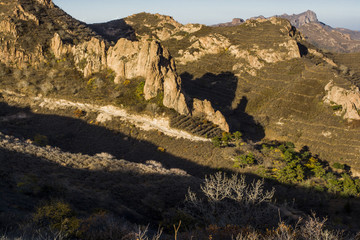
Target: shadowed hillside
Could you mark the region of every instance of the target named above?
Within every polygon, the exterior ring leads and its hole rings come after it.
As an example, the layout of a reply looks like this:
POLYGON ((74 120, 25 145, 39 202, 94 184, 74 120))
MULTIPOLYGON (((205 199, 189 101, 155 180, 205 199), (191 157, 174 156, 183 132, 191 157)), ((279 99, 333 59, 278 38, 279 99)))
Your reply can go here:
MULTIPOLYGON (((139 27, 144 18, 135 15, 125 20, 134 28, 139 38, 151 32, 152 36, 161 40, 175 58, 178 71, 182 77, 184 87, 191 95, 210 100, 214 106, 224 114, 233 129, 241 129, 249 139, 257 139, 250 136, 264 136, 261 129, 265 129, 265 138, 280 139, 294 142, 300 145, 308 145, 311 150, 332 161, 341 161, 357 169, 358 163, 358 129, 355 121, 351 123, 334 114, 340 115, 327 104, 324 104, 325 86, 332 80, 336 86, 346 89, 351 89, 352 84, 357 84, 356 75, 350 76, 342 71, 340 64, 336 64, 333 56, 324 54, 303 39, 296 29, 291 27, 287 21, 274 18, 266 19, 249 20, 237 26, 223 27, 192 26, 192 30, 182 31, 186 26, 179 25, 169 20, 173 27, 167 28, 164 23, 164 31, 170 32, 166 39, 162 39, 152 24, 155 20, 146 23, 149 28, 139 27), (236 115, 237 109, 242 99, 246 99, 246 108, 242 107, 249 118, 243 115, 236 115), (235 77, 237 83, 226 80, 226 76, 216 82, 216 77, 225 72, 235 77), (247 132, 248 126, 252 122, 259 127, 247 132)), ((151 17, 164 22, 166 18, 155 15, 151 17)))
POLYGON ((322 239, 325 235, 338 240, 345 231, 344 239, 352 239, 360 228, 359 213, 360 180, 359 175, 359 127, 360 117, 359 68, 354 61, 359 56, 325 52, 310 44, 288 20, 278 17, 250 19, 237 26, 210 27, 198 24, 181 25, 168 15, 141 13, 119 20, 87 26, 66 14, 49 0, 7 0, 0 3, 0 196, 0 238, 9 239, 17 237, 36 239, 229 239, 249 239, 281 239, 282 234, 290 234, 289 239, 322 239), (146 231, 138 224, 149 225, 146 231))

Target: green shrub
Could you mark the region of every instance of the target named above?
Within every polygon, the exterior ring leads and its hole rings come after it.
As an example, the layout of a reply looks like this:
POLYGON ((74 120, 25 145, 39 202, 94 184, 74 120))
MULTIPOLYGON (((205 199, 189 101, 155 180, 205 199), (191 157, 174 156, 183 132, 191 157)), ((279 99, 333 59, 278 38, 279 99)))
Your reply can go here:
POLYGON ((241 143, 242 139, 242 133, 238 131, 237 131, 232 134, 232 138, 235 142, 236 147, 239 147, 241 143))
POLYGON ((295 170, 296 172, 297 177, 296 175, 297 182, 298 181, 300 182, 304 180, 305 176, 305 174, 303 166, 299 164, 300 165, 297 165, 295 170))
POLYGON ((359 190, 358 186, 355 183, 355 182, 351 177, 350 175, 345 173, 346 174, 342 174, 343 180, 343 188, 342 195, 347 196, 358 196, 360 188, 359 190))
POLYGON ((41 227, 49 226, 53 229, 62 232, 66 233, 66 235, 71 236, 75 236, 80 226, 80 220, 75 217, 70 205, 62 201, 56 200, 38 208, 37 208, 36 212, 33 217, 34 222, 41 227))
POLYGON ((221 138, 219 137, 215 137, 211 139, 212 144, 213 142, 214 147, 216 147, 220 148, 222 143, 221 138))
POLYGON ((345 169, 345 165, 338 162, 336 162, 331 166, 335 169, 337 169, 344 170, 345 169))
POLYGON ((284 151, 282 156, 283 158, 286 162, 290 162, 296 158, 296 156, 294 152, 292 150, 288 149, 284 151))
POLYGON ((323 165, 319 161, 319 160, 313 157, 310 157, 310 158, 306 164, 305 165, 315 176, 316 177, 320 178, 324 177, 326 172, 323 165))
POLYGON ((342 109, 342 105, 334 105, 330 107, 335 111, 341 111, 342 109))
POLYGON ((298 179, 304 178, 304 173, 303 169, 298 168, 299 164, 299 160, 294 160, 292 161, 287 163, 283 168, 276 171, 275 174, 275 178, 279 181, 283 183, 293 183, 298 182, 297 178, 298 179))
POLYGON ((327 187, 329 192, 332 193, 340 193, 342 190, 342 184, 340 180, 334 175, 335 174, 330 172, 326 174, 326 187, 327 187))
POLYGON ((224 146, 228 146, 229 142, 231 139, 231 134, 227 132, 223 132, 222 134, 222 138, 221 139, 222 143, 224 146))
POLYGON ((137 98, 142 100, 144 97, 144 91, 145 81, 140 81, 135 90, 135 94, 137 98))
POLYGON ((242 168, 250 165, 254 165, 256 161, 255 156, 250 152, 251 153, 240 155, 235 157, 234 167, 240 167, 242 168))
POLYGON ((324 177, 326 172, 322 165, 318 162, 314 168, 313 167, 312 172, 314 172, 315 176, 315 177, 322 178, 324 177))

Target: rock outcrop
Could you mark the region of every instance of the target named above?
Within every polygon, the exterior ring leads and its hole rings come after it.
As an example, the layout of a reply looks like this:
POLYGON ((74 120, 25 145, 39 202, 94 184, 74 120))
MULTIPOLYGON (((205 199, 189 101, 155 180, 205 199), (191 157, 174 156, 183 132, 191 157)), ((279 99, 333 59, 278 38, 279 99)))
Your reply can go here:
POLYGON ((337 106, 336 110, 340 113, 337 115, 343 116, 344 119, 353 120, 360 120, 360 92, 358 87, 353 86, 352 89, 348 90, 334 85, 333 81, 330 81, 325 87, 326 95, 323 100, 327 104, 334 106, 337 106))
MULTIPOLYGON (((173 38, 179 40, 184 38, 188 34, 196 32, 200 30, 205 25, 195 24, 189 24, 183 25, 176 21, 170 16, 163 15, 159 14, 151 14, 143 12, 144 13, 135 14, 124 19, 127 24, 135 29, 136 35, 139 39, 150 39, 148 38, 158 39, 161 41, 165 41, 173 38)), ((106 26, 103 27, 107 28, 106 26)))
POLYGON ((164 106, 174 109, 181 114, 189 114, 190 112, 187 106, 184 95, 181 91, 181 80, 177 75, 175 71, 175 64, 168 51, 155 41, 144 41, 134 42, 124 39, 120 39, 114 47, 110 47, 107 54, 107 66, 116 72, 115 82, 118 83, 125 79, 129 79, 137 77, 142 77, 146 79, 144 89, 144 96, 147 100, 155 97, 162 91, 164 95, 163 102, 164 106))
POLYGON ((55 33, 54 37, 51 39, 50 48, 53 53, 57 59, 61 58, 66 54, 71 54, 74 58, 74 63, 78 70, 84 74, 84 77, 88 77, 94 73, 101 71, 106 65, 106 57, 105 42, 96 38, 93 38, 89 41, 85 41, 77 45, 64 44, 60 37, 58 33, 55 33))
POLYGON ((220 129, 224 131, 229 132, 229 126, 225 118, 221 112, 219 111, 215 111, 212 106, 210 101, 206 100, 201 101, 201 100, 195 98, 194 100, 193 98, 193 116, 201 117, 205 117, 208 120, 218 125, 220 129))
MULTIPOLYGON (((209 34, 198 38, 194 36, 190 37, 189 40, 191 44, 187 49, 180 49, 176 58, 178 64, 184 65, 198 60, 207 55, 225 53, 230 53, 236 60, 241 60, 233 66, 233 70, 242 73, 246 72, 252 75, 256 75, 256 71, 262 68, 267 63, 275 63, 301 57, 299 47, 296 40, 290 37, 284 38, 284 40, 273 44, 273 46, 265 48, 254 43, 248 44, 247 48, 240 44, 233 44, 229 38, 217 33, 211 33, 209 34)), ((266 24, 270 23, 276 26, 280 26, 280 31, 285 35, 295 35, 294 30, 289 22, 285 22, 279 18, 273 17, 274 18, 265 19, 261 18, 257 19, 248 20, 243 24, 249 27, 255 27, 261 24, 266 24)))
POLYGON ((164 106, 175 109, 178 113, 186 115, 190 113, 185 100, 185 96, 181 91, 181 80, 177 75, 175 69, 175 64, 168 51, 155 41, 131 41, 123 38, 119 40, 115 46, 111 47, 106 51, 105 46, 105 42, 96 38, 92 38, 91 40, 75 45, 64 44, 57 32, 51 41, 51 49, 56 58, 60 58, 64 55, 69 53, 73 56, 76 67, 87 77, 106 68, 109 68, 115 71, 116 75, 114 82, 118 84, 122 82, 126 79, 131 79, 141 77, 145 79, 144 96, 146 100, 152 99, 163 92, 163 102, 164 106))
POLYGON ((179 64, 187 64, 188 62, 192 62, 196 61, 207 54, 217 54, 226 51, 226 49, 230 47, 231 45, 230 40, 225 37, 219 34, 211 34, 206 36, 198 38, 194 37, 190 38, 190 42, 192 42, 191 46, 186 50, 181 50, 177 53, 182 57, 178 57, 177 60, 179 64))

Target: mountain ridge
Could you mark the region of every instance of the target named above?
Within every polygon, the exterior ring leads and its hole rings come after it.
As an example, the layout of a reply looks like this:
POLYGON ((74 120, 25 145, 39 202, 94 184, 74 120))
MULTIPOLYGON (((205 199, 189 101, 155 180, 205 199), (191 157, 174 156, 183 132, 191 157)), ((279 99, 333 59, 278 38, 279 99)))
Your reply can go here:
MULTIPOLYGON (((278 15, 274 15, 277 17, 284 18, 290 21, 293 26, 299 29, 308 41, 318 47, 326 50, 338 52, 342 53, 345 52, 360 52, 360 31, 356 31, 348 29, 342 28, 333 28, 319 21, 315 12, 308 10, 307 11, 299 14, 294 14, 290 15, 286 14, 278 15)), ((214 27, 227 26, 234 26, 242 24, 243 22, 234 21, 229 23, 213 25, 214 27)), ((259 17, 249 18, 251 19, 264 18, 266 17, 261 16, 259 17)))

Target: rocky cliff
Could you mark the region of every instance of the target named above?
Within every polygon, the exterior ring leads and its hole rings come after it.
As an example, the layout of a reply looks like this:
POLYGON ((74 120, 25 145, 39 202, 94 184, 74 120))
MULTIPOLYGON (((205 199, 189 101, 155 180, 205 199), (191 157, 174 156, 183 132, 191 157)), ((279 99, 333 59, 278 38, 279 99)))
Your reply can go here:
POLYGON ((118 83, 125 79, 129 79, 140 76, 146 79, 144 87, 144 96, 146 100, 156 97, 161 92, 163 92, 163 102, 164 106, 174 109, 180 113, 185 115, 190 113, 185 100, 185 96, 181 91, 181 80, 177 75, 175 69, 175 63, 167 50, 163 48, 160 44, 154 41, 150 42, 146 40, 142 41, 134 42, 124 39, 120 39, 115 46, 110 48, 107 53, 107 66, 114 70, 116 74, 115 82, 118 83))
POLYGON ((19 0, 20 1, 6 1, 2 10, 4 13, 1 18, 0 61, 4 63, 9 67, 27 68, 35 67, 50 61, 53 56, 57 62, 68 61, 75 66, 78 71, 82 73, 84 78, 88 78, 93 75, 110 68, 115 72, 115 83, 119 84, 126 80, 141 77, 145 79, 144 96, 146 100, 151 99, 161 94, 163 98, 162 102, 164 106, 174 109, 181 114, 190 114, 181 87, 181 80, 176 74, 174 61, 167 50, 162 47, 158 42, 150 40, 132 41, 125 39, 120 39, 114 46, 110 47, 107 41, 93 32, 85 25, 72 18, 54 5, 51 0, 33 0, 32 2, 19 0), (32 37, 33 32, 37 33, 37 38, 32 37))

